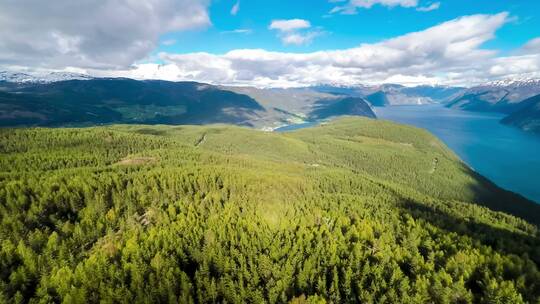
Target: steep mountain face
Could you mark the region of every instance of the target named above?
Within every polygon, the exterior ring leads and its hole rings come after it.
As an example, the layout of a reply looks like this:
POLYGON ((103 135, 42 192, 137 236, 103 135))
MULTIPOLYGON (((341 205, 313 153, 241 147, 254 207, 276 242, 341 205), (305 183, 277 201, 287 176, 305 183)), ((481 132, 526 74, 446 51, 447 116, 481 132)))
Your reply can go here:
POLYGON ((366 100, 368 100, 372 106, 377 107, 382 107, 390 105, 390 102, 388 98, 386 93, 382 91, 378 91, 376 92, 366 96, 366 100))
POLYGON ((365 99, 357 97, 347 97, 347 98, 328 100, 324 100, 315 105, 314 109, 310 112, 308 117, 315 120, 345 115, 366 116, 364 117, 375 118, 376 116, 369 104, 365 99))
POLYGON ((327 118, 332 116, 349 115, 363 116, 373 118, 375 118, 375 114, 372 110, 368 101, 346 90, 336 91, 331 90, 324 92, 316 88, 298 88, 282 89, 278 88, 264 89, 249 87, 226 87, 226 89, 240 94, 244 94, 258 101, 267 111, 267 116, 260 120, 267 120, 267 125, 271 125, 276 127, 288 124, 297 123, 327 118))
POLYGON ((533 132, 540 135, 540 95, 537 95, 526 100, 522 102, 523 105, 521 109, 511 114, 503 119, 502 123, 510 125, 515 126, 525 131, 533 132))
POLYGON ((539 241, 540 206, 499 188, 469 169, 435 137, 420 129, 366 118, 345 118, 316 127, 288 133, 265 132, 233 126, 167 126, 125 125, 85 128, 0 129, 0 266, 0 303, 12 303, 380 303, 536 303, 540 300, 539 241))
POLYGON ((471 88, 466 90, 449 102, 447 106, 465 110, 478 111, 487 111, 504 113, 509 114, 522 109, 523 105, 522 101, 533 96, 540 94, 540 80, 536 79, 531 79, 527 80, 509 80, 493 82, 484 85, 471 88))

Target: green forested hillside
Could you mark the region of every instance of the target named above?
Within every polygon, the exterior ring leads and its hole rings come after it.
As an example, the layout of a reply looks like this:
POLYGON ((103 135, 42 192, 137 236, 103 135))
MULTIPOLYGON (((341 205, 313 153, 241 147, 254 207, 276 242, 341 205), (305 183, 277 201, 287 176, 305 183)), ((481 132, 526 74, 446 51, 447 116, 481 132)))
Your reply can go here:
POLYGON ((74 80, 40 84, 23 84, 0 82, 0 126, 74 126, 118 123, 171 124, 193 124, 226 123, 249 126, 261 116, 265 110, 262 106, 250 97, 221 89, 215 86, 193 82, 173 82, 153 80, 143 81, 120 78, 99 78, 88 80, 74 80))
POLYGON ((425 131, 382 121, 358 118, 344 118, 321 126, 288 133, 267 133, 233 126, 118 126, 75 129, 0 129, 0 303, 166 303, 170 302, 267 303, 344 303, 351 302, 380 303, 538 303, 540 299, 540 241, 537 225, 540 221, 540 206, 500 189, 467 168, 442 143, 425 131))

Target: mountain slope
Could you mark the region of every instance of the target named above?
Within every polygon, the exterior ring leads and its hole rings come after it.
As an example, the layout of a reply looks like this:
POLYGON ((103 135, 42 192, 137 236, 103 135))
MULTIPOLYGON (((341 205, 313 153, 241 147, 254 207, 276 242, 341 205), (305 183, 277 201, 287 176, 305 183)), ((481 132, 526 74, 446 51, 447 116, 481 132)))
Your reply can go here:
POLYGON ((258 117, 265 110, 256 101, 246 96, 219 89, 213 86, 190 82, 138 81, 127 79, 93 79, 81 81, 76 80, 34 85, 18 86, 4 91, 0 97, 2 125, 7 126, 22 124, 50 125, 112 123, 156 123, 179 124, 229 123, 251 125, 249 120, 258 117))
POLYGON ((388 99, 387 94, 381 91, 377 91, 377 92, 371 94, 367 96, 366 95, 366 99, 370 102, 370 104, 376 107, 382 107, 390 105, 390 101, 388 99))
POLYGON ((533 96, 540 94, 540 80, 530 80, 512 81, 508 80, 489 83, 485 85, 474 87, 466 90, 458 96, 449 102, 447 106, 466 110, 499 112, 509 114, 522 109, 523 105, 522 101, 533 96))
POLYGON ((223 87, 239 94, 244 94, 258 101, 267 111, 267 115, 264 119, 274 126, 279 126, 316 120, 323 119, 333 116, 352 115, 374 118, 376 117, 370 106, 368 101, 358 96, 351 95, 344 91, 338 93, 334 92, 322 92, 315 88, 294 88, 284 89, 276 88, 264 89, 249 87, 223 87))
POLYGON ((523 106, 521 109, 511 114, 503 119, 502 123, 510 125, 515 126, 524 130, 536 133, 536 134, 540 134, 540 95, 537 95, 522 102, 523 106))
POLYGON ((322 101, 316 104, 313 110, 309 113, 308 117, 315 120, 322 119, 339 116, 347 115, 351 115, 362 116, 372 118, 376 118, 375 114, 371 108, 366 100, 362 98, 348 97, 348 98, 326 101, 322 101))
POLYGON ((157 126, 127 125, 72 129, 0 129, 0 236, 3 242, 0 251, 0 302, 183 302, 274 303, 279 302, 470 303, 476 302, 535 303, 540 299, 540 241, 537 227, 519 218, 489 209, 506 211, 539 224, 540 207, 516 195, 500 189, 467 168, 448 148, 424 130, 366 118, 344 118, 313 128, 287 133, 271 133, 224 125, 202 126, 157 126))
MULTIPOLYGON (((273 128, 312 119, 309 115, 313 110, 324 111, 325 106, 333 107, 335 103, 348 97, 300 89, 290 90, 281 89, 264 90, 252 88, 228 88, 193 82, 143 81, 116 78, 97 78, 84 80, 57 81, 48 83, 37 83, 29 81, 11 82, 0 81, 0 126, 36 125, 43 126, 89 125, 118 123, 171 124, 194 124, 225 123, 262 128, 273 128)), ((349 112, 342 110, 338 115, 358 115, 375 117, 365 100, 356 99, 357 107, 350 108, 349 112)))

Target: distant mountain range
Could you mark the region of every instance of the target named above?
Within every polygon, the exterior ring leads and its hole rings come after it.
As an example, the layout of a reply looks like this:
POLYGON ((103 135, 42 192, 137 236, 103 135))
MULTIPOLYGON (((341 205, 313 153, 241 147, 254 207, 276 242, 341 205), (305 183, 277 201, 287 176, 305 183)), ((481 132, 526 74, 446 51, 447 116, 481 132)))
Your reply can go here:
POLYGON ((448 107, 457 108, 464 110, 475 111, 497 112, 509 115, 500 122, 510 125, 515 126, 524 130, 540 134, 540 109, 538 105, 540 98, 540 79, 523 79, 521 80, 506 80, 488 83, 484 85, 474 87, 464 90, 447 104, 448 107))
POLYGON ((49 83, 70 80, 85 80, 94 79, 94 77, 82 74, 66 72, 54 72, 38 74, 30 74, 17 72, 0 71, 0 82, 2 81, 16 83, 49 83))
POLYGON ((524 80, 509 80, 493 82, 463 90, 461 93, 448 103, 449 107, 459 108, 465 110, 498 112, 508 114, 518 111, 523 105, 522 101, 534 96, 540 94, 540 80, 534 79, 528 79, 524 80))
POLYGON ((96 78, 86 75, 64 72, 55 72, 40 75, 8 72, 0 72, 0 126, 19 126, 26 125, 49 126, 69 126, 120 123, 172 124, 194 124, 225 123, 241 125, 270 130, 286 125, 324 119, 335 116, 352 115, 376 118, 372 107, 442 103, 449 107, 472 111, 498 112, 510 115, 501 122, 540 134, 538 101, 540 97, 540 80, 530 79, 497 81, 469 88, 442 86, 424 86, 410 87, 394 84, 346 86, 334 85, 320 85, 302 88, 265 88, 220 86, 191 82, 176 82, 153 80, 142 81, 120 78, 96 78))
POLYGON ((270 129, 285 125, 323 119, 333 116, 354 115, 376 118, 367 100, 359 97, 321 93, 311 89, 288 90, 270 89, 266 90, 250 88, 228 88, 193 82, 175 82, 151 80, 142 81, 118 78, 89 78, 57 81, 40 79, 31 79, 19 74, 6 77, 0 83, 0 126, 73 126, 122 123, 167 124, 200 124, 223 123, 270 129))

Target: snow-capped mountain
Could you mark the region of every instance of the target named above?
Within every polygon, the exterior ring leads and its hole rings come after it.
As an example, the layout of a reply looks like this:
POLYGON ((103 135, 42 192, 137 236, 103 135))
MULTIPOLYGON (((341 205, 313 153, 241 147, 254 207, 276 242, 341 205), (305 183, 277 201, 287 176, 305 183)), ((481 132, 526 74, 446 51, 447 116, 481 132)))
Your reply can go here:
POLYGON ((35 78, 35 77, 28 74, 23 73, 13 72, 0 71, 0 81, 12 82, 19 83, 23 83, 34 82, 35 78))
POLYGON ((484 85, 479 86, 481 87, 522 87, 539 86, 540 88, 540 79, 528 78, 522 78, 520 79, 506 79, 489 82, 484 85))
POLYGON ((91 76, 82 74, 66 72, 58 72, 42 73, 40 74, 36 73, 34 74, 18 72, 0 71, 0 81, 10 82, 15 83, 49 83, 70 80, 85 80, 94 79, 91 76))
POLYGON ((540 94, 540 79, 505 79, 491 82, 467 89, 453 99, 448 105, 450 107, 460 108, 465 110, 482 111, 490 111, 506 113, 511 113, 520 109, 522 101, 534 96, 540 94))

